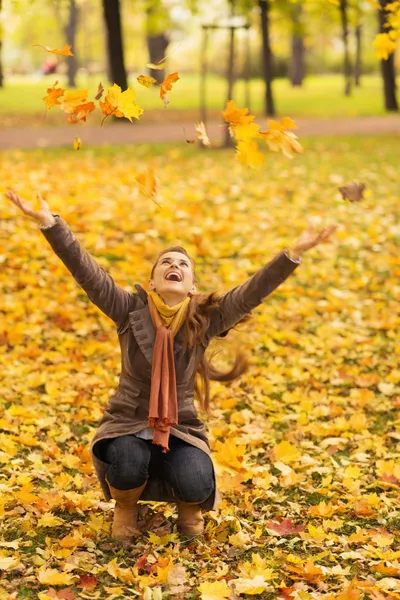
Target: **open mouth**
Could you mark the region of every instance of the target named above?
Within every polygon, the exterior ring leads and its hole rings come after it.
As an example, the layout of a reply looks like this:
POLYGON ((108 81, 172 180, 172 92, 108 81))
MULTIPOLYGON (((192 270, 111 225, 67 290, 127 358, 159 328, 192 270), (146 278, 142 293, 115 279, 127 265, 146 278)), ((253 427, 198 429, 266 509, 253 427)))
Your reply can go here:
POLYGON ((182 280, 182 278, 179 273, 174 272, 167 274, 166 279, 166 280, 170 281, 181 282, 182 280))

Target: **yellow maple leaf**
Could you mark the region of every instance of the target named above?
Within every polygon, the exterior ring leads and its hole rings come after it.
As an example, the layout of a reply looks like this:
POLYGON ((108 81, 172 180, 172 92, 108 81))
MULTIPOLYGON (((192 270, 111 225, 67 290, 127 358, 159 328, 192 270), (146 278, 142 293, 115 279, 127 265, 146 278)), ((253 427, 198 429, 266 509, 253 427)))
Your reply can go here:
POLYGON ((281 461, 286 464, 297 460, 301 455, 297 448, 287 441, 285 440, 275 446, 272 450, 273 456, 277 459, 281 461))
POLYGON ((251 140, 239 140, 236 149, 237 153, 236 155, 239 161, 243 164, 249 167, 254 168, 263 164, 265 156, 260 152, 258 144, 255 140, 249 139, 251 140))
POLYGON ((260 138, 259 125, 255 123, 244 124, 232 125, 230 128, 231 135, 238 140, 247 141, 256 138, 260 138))
POLYGON ((379 60, 387 60, 391 54, 393 54, 396 48, 396 43, 393 41, 388 33, 379 33, 375 38, 372 45, 375 50, 376 55, 379 60))
POLYGON ((77 546, 81 545, 85 542, 85 538, 80 534, 78 530, 75 529, 72 534, 67 535, 59 541, 59 545, 63 548, 73 548, 77 546))
POLYGON ((216 460, 219 464, 227 466, 242 472, 246 470, 243 467, 243 462, 246 446, 244 445, 237 444, 233 438, 229 438, 224 442, 217 441, 215 444, 215 451, 214 455, 216 460))
POLYGON ((225 581, 216 581, 214 582, 205 582, 201 584, 196 589, 201 592, 201 600, 223 600, 231 595, 231 590, 225 581))
POLYGON ((37 526, 40 527, 56 527, 63 524, 64 523, 63 519, 60 518, 54 515, 50 512, 46 512, 38 519, 37 526))
POLYGON ((119 118, 123 117, 128 118, 132 123, 132 118, 139 119, 140 115, 145 111, 139 106, 134 103, 135 96, 133 90, 129 87, 123 93, 121 87, 114 83, 112 87, 109 89, 104 101, 99 102, 101 109, 106 118, 108 116, 112 114, 119 118))
POLYGON ((71 51, 71 45, 65 45, 64 48, 60 49, 56 48, 52 48, 38 44, 33 44, 33 47, 40 47, 46 50, 47 52, 63 56, 73 56, 73 54, 71 51))
POLYGON ((40 583, 44 585, 71 585, 80 578, 71 574, 59 572, 57 569, 50 569, 40 569, 37 577, 40 583))
POLYGON ((88 94, 88 89, 75 89, 73 90, 67 90, 64 94, 64 99, 63 103, 65 112, 73 111, 73 107, 74 107, 86 101, 88 94))
POLYGON ((14 495, 18 500, 24 504, 30 504, 38 500, 38 496, 35 496, 37 495, 31 493, 33 488, 32 484, 28 484, 23 486, 22 486, 20 490, 14 493, 14 495))
POLYGON ((137 79, 138 83, 143 86, 149 88, 153 86, 157 81, 156 79, 150 76, 141 75, 137 77, 137 79))
POLYGON ((297 129, 297 126, 293 120, 289 117, 283 117, 280 122, 271 119, 267 120, 267 123, 269 128, 274 130, 283 131, 289 129, 297 129))

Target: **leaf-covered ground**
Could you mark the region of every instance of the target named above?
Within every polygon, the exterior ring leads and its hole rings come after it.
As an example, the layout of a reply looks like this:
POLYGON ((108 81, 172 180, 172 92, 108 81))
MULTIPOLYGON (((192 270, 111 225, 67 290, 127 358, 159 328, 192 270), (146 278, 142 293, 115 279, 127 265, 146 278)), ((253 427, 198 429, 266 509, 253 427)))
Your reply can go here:
POLYGON ((212 384, 213 415, 207 424, 223 500, 219 512, 206 513, 205 535, 193 542, 177 534, 174 505, 147 502, 140 511, 153 532, 126 549, 111 539, 112 503, 105 503, 91 465, 87 447, 102 414, 102 408, 118 384, 120 360, 118 340, 113 323, 92 304, 54 254, 34 222, 3 198, 0 204, 0 359, 1 363, 0 452, 0 598, 53 598, 124 598, 206 600, 253 598, 352 600, 392 600, 400 598, 400 467, 399 308, 400 242, 398 161, 400 141, 394 137, 302 140, 306 153, 291 161, 270 152, 264 168, 250 173, 234 159, 234 151, 200 150, 193 146, 135 147, 6 153, 1 157, 0 175, 3 191, 9 186, 31 200, 36 189, 46 194, 53 213, 62 215, 84 246, 120 285, 131 291, 135 282, 146 284, 154 258, 161 248, 180 241, 196 259, 201 291, 226 290, 242 282, 301 233, 311 220, 317 224, 340 224, 332 242, 310 250, 295 273, 253 313, 255 319, 222 343, 217 365, 227 366, 236 345, 246 348, 252 360, 248 373, 233 384, 212 384), (159 178, 162 208, 139 197, 134 177, 150 165, 159 178), (366 183, 368 192, 362 203, 344 202, 336 187, 355 178, 366 183))

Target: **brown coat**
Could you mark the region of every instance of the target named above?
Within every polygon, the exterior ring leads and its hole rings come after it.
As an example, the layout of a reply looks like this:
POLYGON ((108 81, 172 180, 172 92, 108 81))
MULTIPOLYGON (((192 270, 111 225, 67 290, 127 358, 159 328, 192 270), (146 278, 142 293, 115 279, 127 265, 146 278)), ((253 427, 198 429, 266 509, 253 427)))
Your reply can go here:
MULTIPOLYGON (((90 444, 90 450, 95 469, 106 500, 112 498, 105 477, 107 465, 96 456, 96 443, 105 439, 136 433, 147 426, 153 349, 155 338, 155 330, 150 317, 145 291, 136 284, 137 294, 124 291, 80 244, 65 221, 58 215, 54 215, 57 222, 52 228, 41 230, 44 236, 80 286, 84 289, 90 300, 115 322, 121 349, 122 368, 118 388, 109 400, 95 435, 90 444)), ((195 374, 202 356, 212 338, 232 327, 246 314, 256 307, 284 281, 299 266, 286 256, 284 252, 280 252, 270 262, 259 269, 244 283, 235 287, 224 295, 220 304, 220 310, 212 316, 205 344, 199 344, 185 353, 182 347, 183 328, 177 333, 174 342, 178 405, 178 424, 172 428, 170 433, 211 455, 211 451, 204 424, 197 416, 193 394, 195 374)), ((140 499, 156 501, 174 501, 171 488, 164 480, 150 479, 140 499)), ((222 497, 215 487, 215 492, 200 506, 206 510, 215 510, 222 497)))

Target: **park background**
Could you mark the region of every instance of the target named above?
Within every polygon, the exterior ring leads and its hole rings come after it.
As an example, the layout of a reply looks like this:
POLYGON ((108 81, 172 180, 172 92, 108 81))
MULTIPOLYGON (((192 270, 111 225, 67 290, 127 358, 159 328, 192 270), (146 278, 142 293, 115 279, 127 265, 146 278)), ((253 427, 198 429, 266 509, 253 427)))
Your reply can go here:
POLYGON ((312 223, 317 227, 339 223, 332 240, 307 252, 295 273, 254 311, 252 321, 214 345, 216 366, 229 368, 237 347, 249 353, 250 370, 233 384, 212 383, 212 413, 206 422, 223 501, 218 512, 207 512, 205 534, 193 542, 177 534, 174 505, 144 502, 141 510, 145 535, 133 546, 124 549, 111 538, 112 504, 104 502, 87 451, 106 403, 119 383, 120 355, 114 324, 92 304, 44 239, 37 225, 2 196, 0 207, 0 528, 0 597, 8 600, 74 598, 161 600, 281 599, 310 600, 397 600, 400 594, 399 511, 400 462, 399 277, 400 273, 399 166, 400 151, 396 56, 400 23, 399 2, 344 0, 185 2, 1 0, 0 191, 12 189, 33 202, 37 191, 46 198, 54 214, 61 214, 83 246, 122 287, 134 292, 134 282, 145 286, 154 260, 161 248, 180 242, 196 261, 200 291, 225 291, 243 282, 312 223), (268 126, 267 118, 292 117, 303 152, 290 157, 259 144, 264 163, 254 168, 237 157, 221 112, 232 98, 239 108, 249 108, 262 130, 268 126), (108 118, 104 124, 98 107, 84 122, 72 125, 57 105, 46 111, 43 98, 58 79, 61 88, 87 88, 92 99, 100 83, 132 88, 144 112, 139 119, 108 118), (137 76, 149 73, 145 65, 168 56, 165 72, 149 70, 158 81, 171 72, 180 73, 164 107, 158 83, 148 89, 138 85, 137 76), (354 181, 367 186, 359 202, 346 199, 337 189, 354 181), (203 118, 211 139, 211 148, 199 144, 194 125, 203 118), (137 182, 151 172, 157 185, 151 197, 143 193, 137 182), (71 44, 74 56, 59 57, 33 44, 56 48, 71 44), (201 78, 207 58, 206 115, 201 104, 201 78), (204 49, 203 25, 228 26, 211 31, 204 49))

